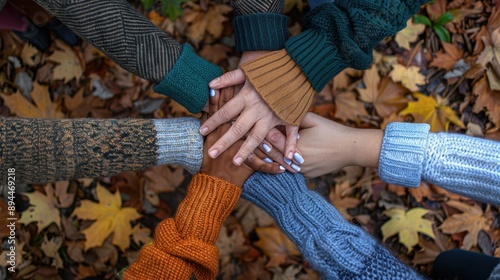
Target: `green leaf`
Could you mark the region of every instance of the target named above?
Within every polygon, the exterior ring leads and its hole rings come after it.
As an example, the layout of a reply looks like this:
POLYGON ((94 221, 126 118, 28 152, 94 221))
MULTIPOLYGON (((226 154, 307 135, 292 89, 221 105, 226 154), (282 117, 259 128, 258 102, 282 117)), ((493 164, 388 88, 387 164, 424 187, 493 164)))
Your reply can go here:
POLYGON ((439 39, 445 42, 450 43, 451 40, 449 32, 443 25, 434 25, 433 28, 435 32, 439 39))
POLYGON ((443 25, 453 20, 454 15, 450 12, 447 12, 442 14, 434 21, 434 25, 443 25))
POLYGON ((145 11, 148 11, 154 3, 154 0, 141 0, 143 7, 145 11))
POLYGON ((429 18, 423 15, 415 15, 413 18, 413 22, 416 23, 423 24, 427 26, 432 27, 432 24, 429 18))
POLYGON ((175 21, 178 17, 182 15, 183 11, 181 7, 182 3, 190 1, 191 0, 162 0, 162 13, 171 19, 175 21))

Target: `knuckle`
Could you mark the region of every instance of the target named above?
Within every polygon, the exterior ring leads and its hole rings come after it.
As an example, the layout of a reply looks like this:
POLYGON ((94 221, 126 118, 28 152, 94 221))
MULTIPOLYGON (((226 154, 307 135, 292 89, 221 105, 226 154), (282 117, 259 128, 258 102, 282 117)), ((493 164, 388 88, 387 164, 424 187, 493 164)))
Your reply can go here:
POLYGON ((221 119, 225 121, 228 121, 231 117, 230 113, 227 107, 223 107, 219 109, 217 113, 218 113, 221 119))
POLYGON ((259 134, 255 133, 252 133, 249 135, 249 139, 253 142, 257 144, 257 145, 263 142, 264 138, 265 137, 263 137, 259 134))
POLYGON ((274 143, 278 143, 283 141, 284 140, 284 136, 279 132, 273 132, 269 137, 270 141, 274 143))
POLYGON ((238 138, 242 137, 246 132, 242 124, 238 122, 235 122, 231 127, 231 129, 235 135, 237 135, 238 138))

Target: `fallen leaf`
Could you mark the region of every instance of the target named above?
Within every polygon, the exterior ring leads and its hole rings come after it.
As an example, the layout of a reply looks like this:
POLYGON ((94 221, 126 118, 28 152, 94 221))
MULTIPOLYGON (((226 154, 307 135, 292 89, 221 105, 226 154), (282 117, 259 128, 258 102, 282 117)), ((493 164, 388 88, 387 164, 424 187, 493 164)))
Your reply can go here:
POLYGON ((245 266, 244 273, 240 275, 237 279, 238 280, 271 280, 271 275, 270 273, 266 271, 265 266, 266 261, 267 261, 266 257, 262 257, 250 263, 246 263, 245 266))
POLYGON ((199 53, 200 56, 213 63, 217 65, 219 65, 228 59, 228 53, 232 51, 232 48, 222 44, 208 44, 203 46, 203 47, 199 53))
POLYGON ((297 274, 302 270, 302 266, 298 265, 299 266, 292 265, 288 267, 283 271, 282 267, 273 268, 272 271, 274 273, 273 280, 296 280, 297 274))
POLYGON ((350 218, 350 216, 347 212, 347 209, 356 207, 360 202, 360 200, 352 197, 347 196, 352 190, 350 186, 350 181, 344 181, 334 186, 334 191, 330 191, 329 198, 331 202, 340 213, 346 218, 350 218))
POLYGON ((151 230, 148 228, 143 226, 139 223, 133 227, 132 232, 132 238, 135 243, 140 246, 141 245, 146 244, 152 240, 151 234, 151 230))
POLYGON ((221 266, 225 266, 231 259, 235 255, 239 255, 244 253, 249 250, 249 247, 245 245, 245 238, 242 231, 237 228, 229 235, 226 227, 222 226, 220 230, 218 239, 217 240, 216 245, 219 249, 219 258, 221 266))
POLYGON ((26 65, 31 66, 35 66, 35 62, 33 59, 33 57, 40 53, 37 48, 30 44, 24 44, 23 50, 22 50, 21 54, 21 58, 26 65))
POLYGON ((284 7, 284 13, 289 13, 295 6, 301 13, 304 5, 302 0, 285 0, 284 7))
POLYGON ((230 6, 223 4, 218 4, 210 1, 207 12, 203 10, 200 5, 190 2, 187 4, 190 8, 184 10, 183 19, 185 22, 190 24, 186 31, 186 35, 193 43, 198 48, 199 43, 205 39, 206 34, 210 34, 214 38, 219 38, 222 36, 223 28, 223 23, 229 19, 223 15, 233 10, 230 6))
POLYGON ((412 91, 418 91, 420 86, 425 84, 425 77, 420 72, 420 68, 416 66, 411 66, 407 67, 396 63, 393 67, 393 71, 391 71, 390 76, 394 82, 400 82, 407 88, 412 91))
POLYGON ((473 89, 473 93, 477 98, 474 104, 473 108, 473 112, 477 113, 483 110, 485 110, 488 117, 497 127, 500 126, 500 91, 493 90, 488 87, 487 82, 485 76, 478 81, 474 85, 473 89))
POLYGON ((240 199, 235 207, 235 211, 236 211, 234 215, 240 220, 242 226, 245 233, 246 234, 250 233, 255 227, 267 227, 275 223, 274 219, 266 212, 254 204, 246 200, 240 199))
POLYGON ((57 182, 54 184, 55 192, 55 196, 57 200, 57 206, 61 208, 66 208, 72 205, 76 194, 76 190, 68 192, 69 187, 71 182, 67 181, 60 181, 62 182, 57 182))
POLYGON ((63 243, 64 239, 60 236, 56 236, 49 240, 47 236, 46 234, 40 246, 41 249, 47 257, 53 259, 51 265, 58 268, 63 268, 63 262, 58 252, 60 248, 63 243))
POLYGON ((427 238, 420 237, 419 244, 421 248, 419 251, 415 252, 415 256, 412 262, 414 264, 420 265, 434 262, 437 256, 443 252, 450 250, 455 248, 454 242, 451 242, 449 236, 444 234, 439 231, 435 231, 436 238, 434 240, 430 240, 427 238))
POLYGON ((409 92, 405 87, 395 83, 387 77, 385 77, 381 80, 376 66, 372 65, 370 69, 366 70, 363 77, 363 82, 366 88, 359 88, 357 89, 360 95, 360 100, 368 103, 372 103, 376 111, 381 118, 385 118, 391 114, 404 108, 408 102, 408 99, 404 95, 409 92))
POLYGON ((410 43, 412 43, 416 41, 420 35, 425 29, 425 25, 421 24, 413 23, 413 19, 409 19, 407 23, 406 27, 400 31, 395 35, 395 40, 401 48, 410 49, 410 43))
POLYGON ((102 245, 104 241, 110 234, 114 232, 112 243, 124 251, 130 246, 130 236, 132 233, 132 229, 130 222, 141 217, 136 209, 128 207, 121 207, 122 203, 119 191, 117 191, 113 194, 98 184, 96 188, 98 203, 88 200, 81 200, 81 205, 74 210, 72 215, 80 219, 96 221, 89 227, 82 230, 86 237, 85 250, 93 247, 97 247, 102 245))
POLYGON ((477 62, 487 68, 487 73, 489 82, 491 89, 496 90, 500 90, 500 78, 498 77, 500 73, 498 73, 500 70, 500 28, 499 28, 488 34, 488 36, 484 36, 481 38, 484 44, 484 49, 478 57, 477 62))
POLYGON ((266 265, 266 267, 276 267, 286 263, 289 258, 294 256, 298 256, 301 254, 296 247, 281 231, 281 230, 275 227, 267 227, 263 228, 255 228, 256 232, 260 240, 253 244, 263 250, 265 254, 269 257, 269 261, 266 265))
POLYGON ((90 95, 86 96, 84 94, 84 88, 82 87, 75 93, 73 97, 67 96, 64 97, 64 102, 65 106, 69 111, 69 117, 74 118, 84 118, 88 117, 103 118, 107 118, 111 117, 111 111, 104 108, 106 101, 96 97, 90 95))
POLYGON ((83 73, 84 67, 79 56, 75 52, 75 51, 65 44, 56 39, 56 44, 59 49, 53 52, 48 58, 51 61, 58 63, 58 64, 54 69, 54 79, 61 79, 65 82, 68 82, 74 78, 78 82, 83 73))
POLYGON ((47 86, 41 85, 35 81, 33 90, 30 95, 34 104, 33 104, 23 97, 21 93, 17 90, 14 94, 8 95, 2 93, 0 94, 5 103, 13 113, 20 117, 35 118, 63 118, 64 114, 60 111, 60 107, 58 102, 53 103, 50 99, 50 94, 47 86))
POLYGON ((441 43, 445 51, 440 51, 428 66, 449 70, 452 70, 457 62, 464 57, 464 51, 459 48, 457 44, 452 44, 442 41, 441 43))
POLYGON ((438 101, 432 97, 417 92, 412 95, 419 100, 418 101, 409 102, 407 108, 400 112, 400 115, 405 116, 410 114, 415 118, 415 122, 420 123, 426 123, 430 124, 432 132, 448 131, 450 123, 452 123, 460 127, 465 129, 465 126, 457 116, 454 110, 447 106, 446 105, 447 101, 438 96, 438 101))
POLYGON ((335 95, 335 100, 336 110, 335 117, 344 121, 351 120, 356 121, 362 116, 367 116, 368 114, 364 106, 364 104, 356 99, 356 94, 351 91, 345 91, 347 92, 342 92, 335 95))
POLYGON ((155 166, 151 168, 144 172, 144 176, 146 180, 144 187, 145 198, 154 206, 158 206, 160 201, 158 195, 159 194, 165 192, 173 192, 181 184, 185 177, 184 174, 184 169, 181 167, 174 167, 172 172, 172 166, 161 165, 163 166, 155 166))
POLYGON ((487 218, 481 207, 477 204, 471 205, 453 200, 446 203, 446 204, 463 212, 460 214, 454 214, 450 216, 443 222, 439 228, 445 233, 451 234, 463 232, 467 232, 463 240, 461 248, 465 250, 469 250, 473 247, 477 245, 478 238, 478 234, 481 229, 489 231, 491 223, 491 219, 487 218))
POLYGON ((398 233, 399 242, 405 246, 410 252, 418 242, 418 232, 422 233, 434 239, 435 237, 432 226, 434 222, 421 217, 429 212, 427 209, 417 207, 407 211, 396 208, 384 211, 383 213, 392 218, 381 226, 381 230, 384 242, 388 238, 398 233))
POLYGON ((21 213, 21 217, 19 220, 20 223, 27 225, 33 222, 37 222, 38 234, 42 230, 49 226, 50 224, 55 223, 61 229, 61 221, 59 209, 56 206, 56 200, 54 196, 54 192, 52 187, 49 184, 45 186, 46 195, 40 192, 36 191, 32 193, 24 193, 23 195, 28 197, 30 202, 30 206, 26 210, 21 213))

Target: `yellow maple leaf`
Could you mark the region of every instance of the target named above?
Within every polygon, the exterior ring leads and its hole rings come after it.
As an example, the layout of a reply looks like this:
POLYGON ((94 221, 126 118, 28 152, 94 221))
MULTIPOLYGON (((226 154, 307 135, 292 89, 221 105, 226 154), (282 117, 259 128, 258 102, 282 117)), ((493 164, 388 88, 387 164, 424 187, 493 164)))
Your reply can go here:
POLYGON ((412 91, 419 91, 419 85, 425 85, 425 77, 419 72, 420 68, 416 66, 407 67, 399 64, 394 64, 392 72, 391 70, 390 76, 394 82, 400 82, 407 88, 412 91))
POLYGON ((34 56, 40 53, 37 48, 30 44, 25 44, 21 53, 21 58, 25 64, 29 66, 33 66, 35 65, 35 61, 33 59, 34 56))
POLYGON ((81 231, 86 236, 85 250, 88 250, 89 248, 101 246, 107 237, 114 232, 112 243, 124 251, 130 246, 130 236, 133 232, 130 222, 141 217, 135 208, 127 207, 121 208, 122 203, 120 195, 118 190, 114 194, 110 193, 107 189, 97 184, 96 190, 99 203, 96 203, 89 200, 83 200, 78 208, 76 208, 72 214, 80 219, 91 220, 96 220, 93 224, 81 231))
POLYGON ((58 63, 58 65, 53 69, 54 75, 53 74, 54 79, 61 79, 66 82, 68 82, 74 78, 75 78, 78 82, 83 73, 84 65, 81 61, 80 57, 68 46, 56 39, 56 44, 60 50, 55 51, 47 58, 51 61, 58 63))
POLYGON ((461 249, 468 250, 477 244, 478 240, 478 234, 481 229, 488 231, 490 230, 491 220, 487 218, 480 206, 476 204, 472 205, 467 204, 453 200, 446 203, 446 204, 463 212, 460 214, 454 214, 450 216, 443 222, 439 228, 445 233, 451 234, 455 233, 468 232, 464 237, 461 249))
POLYGON ((418 232, 422 233, 434 239, 435 237, 432 226, 433 222, 421 217, 429 211, 423 208, 414 208, 406 212, 405 210, 396 208, 394 208, 383 212, 386 215, 392 218, 381 226, 381 230, 384 242, 388 238, 398 233, 399 241, 401 244, 405 245, 409 252, 411 251, 414 245, 418 244, 418 232))
POLYGON ((51 185, 46 185, 45 188, 46 195, 40 192, 36 191, 32 193, 24 193, 23 195, 27 196, 30 202, 30 206, 26 210, 21 213, 21 217, 19 220, 20 223, 27 225, 33 222, 37 222, 38 232, 39 232, 50 225, 51 223, 55 223, 61 229, 60 221, 61 222, 59 210, 56 206, 57 199, 54 196, 54 190, 51 185))
POLYGON ((438 101, 432 97, 419 93, 413 93, 413 96, 419 100, 417 101, 408 102, 408 107, 401 111, 399 115, 405 116, 410 114, 414 117, 416 122, 421 123, 426 123, 430 124, 432 132, 448 131, 450 123, 453 123, 461 128, 465 128, 465 126, 455 113, 450 107, 446 106, 447 102, 445 99, 438 97, 438 101))
POLYGON ((262 249, 269 258, 269 262, 267 263, 266 267, 277 267, 285 263, 290 256, 299 256, 300 253, 296 247, 281 231, 281 230, 275 227, 266 227, 264 228, 256 228, 256 232, 259 237, 259 241, 258 241, 253 244, 262 249))
POLYGON ((13 113, 20 117, 37 118, 63 118, 64 114, 60 111, 60 107, 58 103, 53 103, 50 99, 50 94, 47 86, 41 85, 37 82, 35 82, 32 92, 30 93, 33 103, 29 101, 18 91, 11 95, 7 95, 2 93, 0 94, 6 105, 13 113))
POLYGON ((412 43, 416 41, 421 33, 425 30, 425 24, 421 24, 413 23, 413 19, 409 19, 407 23, 406 27, 397 33, 395 37, 395 41, 397 42, 399 46, 406 49, 410 49, 410 43, 412 43))

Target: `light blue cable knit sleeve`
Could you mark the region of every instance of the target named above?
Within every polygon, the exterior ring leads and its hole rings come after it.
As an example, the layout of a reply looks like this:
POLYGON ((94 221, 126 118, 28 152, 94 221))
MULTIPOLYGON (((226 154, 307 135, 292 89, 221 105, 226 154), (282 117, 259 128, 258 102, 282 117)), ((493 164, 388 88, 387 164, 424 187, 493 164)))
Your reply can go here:
POLYGON ((458 194, 481 201, 498 205, 500 204, 500 142, 474 137, 459 134, 445 133, 429 133, 429 125, 425 124, 399 123, 392 123, 387 126, 384 136, 379 163, 379 176, 384 182, 410 187, 418 187, 421 180, 431 183, 458 194))
POLYGON ((307 189, 302 175, 286 172, 278 175, 255 173, 246 181, 244 186, 242 196, 256 204, 272 216, 277 222, 283 231, 297 246, 305 258, 321 275, 323 279, 423 279, 420 275, 398 260, 367 233, 362 229, 347 222, 338 211, 316 192, 307 189))

